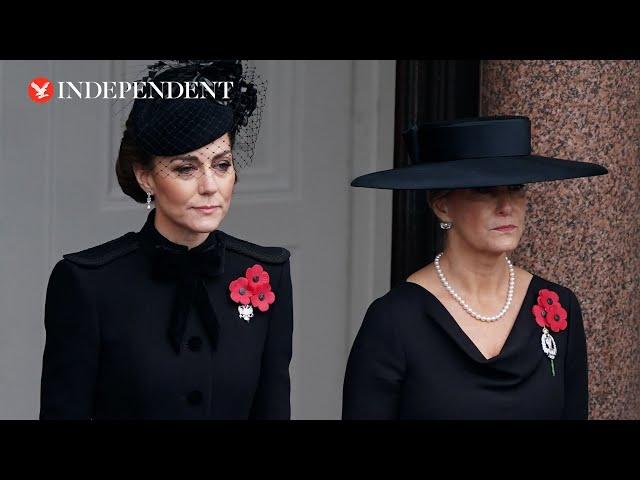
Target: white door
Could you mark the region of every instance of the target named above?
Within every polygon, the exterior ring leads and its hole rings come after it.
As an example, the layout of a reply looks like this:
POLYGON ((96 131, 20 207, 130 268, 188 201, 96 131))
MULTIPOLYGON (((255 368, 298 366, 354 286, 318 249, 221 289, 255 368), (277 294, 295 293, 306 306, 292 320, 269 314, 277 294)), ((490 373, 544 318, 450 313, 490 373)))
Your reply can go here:
MULTIPOLYGON (((253 165, 242 170, 230 212, 221 227, 224 231, 259 244, 284 246, 290 250, 294 296, 294 355, 292 363, 292 417, 299 419, 335 419, 340 418, 342 383, 348 350, 369 302, 389 289, 391 192, 349 188, 350 179, 359 174, 392 166, 395 69, 394 61, 255 61, 257 69, 268 82, 268 97, 253 165)), ((148 211, 121 193, 113 170, 126 113, 122 104, 104 100, 70 100, 36 104, 27 97, 27 87, 33 77, 46 77, 53 81, 75 81, 135 80, 146 61, 5 61, 0 63, 0 400, 0 419, 37 418, 42 354, 44 345, 43 304, 49 273, 63 253, 80 250, 140 228, 148 211)))

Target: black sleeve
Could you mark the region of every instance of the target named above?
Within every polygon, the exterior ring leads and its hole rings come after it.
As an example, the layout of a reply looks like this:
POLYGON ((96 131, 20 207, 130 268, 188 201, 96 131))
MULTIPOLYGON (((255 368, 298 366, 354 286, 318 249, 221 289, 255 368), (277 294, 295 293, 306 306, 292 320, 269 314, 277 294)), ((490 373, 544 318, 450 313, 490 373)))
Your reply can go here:
POLYGON ((369 307, 351 350, 347 364, 343 388, 342 419, 394 419, 398 417, 399 403, 401 387, 406 367, 405 355, 397 331, 397 324, 389 309, 382 306, 382 299, 378 299, 369 307))
POLYGON ((565 362, 565 400, 563 414, 564 419, 587 419, 588 415, 588 369, 586 341, 580 305, 575 295, 571 291, 571 302, 568 323, 568 331, 567 354, 565 362))
POLYGON ((86 419, 92 417, 98 364, 99 334, 95 303, 91 301, 87 294, 86 287, 78 278, 75 266, 66 260, 60 260, 52 271, 46 293, 45 318, 46 341, 43 358, 41 385, 40 419, 86 419))
POLYGON ((263 353, 259 383, 253 402, 250 414, 250 419, 290 419, 291 412, 290 403, 290 380, 289 367, 292 355, 293 314, 291 277, 290 272, 290 260, 283 265, 277 288, 273 289, 276 296, 274 303, 271 305, 272 313, 270 318, 265 348, 263 353))

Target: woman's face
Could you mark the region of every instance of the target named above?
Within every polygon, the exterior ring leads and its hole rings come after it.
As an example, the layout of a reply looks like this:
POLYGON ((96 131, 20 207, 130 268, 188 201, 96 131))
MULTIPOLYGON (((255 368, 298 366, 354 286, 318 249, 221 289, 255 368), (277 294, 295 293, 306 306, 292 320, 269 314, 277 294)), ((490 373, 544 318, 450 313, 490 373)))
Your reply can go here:
POLYGON ((449 240, 463 243, 472 248, 479 251, 498 254, 514 250, 517 246, 523 233, 526 207, 526 185, 514 185, 509 186, 463 189, 452 190, 444 197, 434 201, 434 210, 440 219, 451 222, 453 226, 448 232, 449 240))
POLYGON ((147 182, 153 195, 156 208, 156 222, 161 223, 166 229, 181 230, 184 237, 200 233, 208 233, 217 229, 229 210, 236 177, 232 157, 229 134, 225 134, 210 144, 188 153, 170 157, 155 157, 153 169, 147 172, 142 183, 147 182))

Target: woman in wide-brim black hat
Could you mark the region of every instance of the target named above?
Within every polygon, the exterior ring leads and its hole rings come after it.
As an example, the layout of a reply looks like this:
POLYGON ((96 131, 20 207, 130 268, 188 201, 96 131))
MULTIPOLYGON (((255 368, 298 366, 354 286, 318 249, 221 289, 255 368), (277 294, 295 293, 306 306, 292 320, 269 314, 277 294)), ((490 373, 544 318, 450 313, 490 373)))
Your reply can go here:
POLYGON ((264 247, 227 235, 218 228, 230 209, 238 169, 251 161, 260 121, 264 91, 258 76, 240 60, 160 62, 151 66, 145 80, 148 86, 134 103, 126 125, 115 167, 122 191, 150 210, 142 229, 93 248, 64 256, 54 267, 47 290, 45 313, 46 341, 42 372, 40 419, 288 419, 290 415, 290 388, 289 365, 292 353, 292 301, 289 254, 285 248, 264 247), (188 96, 180 93, 186 86, 194 87, 188 96), (218 85, 229 81, 227 93, 218 85))
POLYGON ((606 174, 606 168, 595 164, 531 155, 529 118, 513 117, 488 117, 420 125, 405 132, 404 139, 415 165, 356 177, 352 186, 391 189, 425 189, 432 209, 446 233, 444 249, 432 263, 420 269, 369 307, 351 350, 347 364, 343 395, 343 419, 586 419, 588 415, 588 383, 586 343, 579 301, 571 290, 513 265, 507 255, 517 247, 525 228, 526 184, 531 183, 606 174))

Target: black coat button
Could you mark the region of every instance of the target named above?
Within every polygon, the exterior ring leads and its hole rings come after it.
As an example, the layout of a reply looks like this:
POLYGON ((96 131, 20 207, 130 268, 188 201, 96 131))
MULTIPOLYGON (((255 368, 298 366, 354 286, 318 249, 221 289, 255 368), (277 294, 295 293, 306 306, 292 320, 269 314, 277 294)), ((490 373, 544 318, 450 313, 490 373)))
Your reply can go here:
POLYGON ((190 350, 194 352, 199 351, 201 350, 202 346, 202 341, 201 337, 197 336, 193 336, 189 338, 187 343, 190 350))
POLYGON ((202 396, 203 398, 202 392, 198 391, 199 390, 194 390, 187 395, 187 399, 190 404, 193 405, 198 405, 202 403, 202 396))

